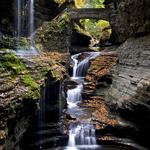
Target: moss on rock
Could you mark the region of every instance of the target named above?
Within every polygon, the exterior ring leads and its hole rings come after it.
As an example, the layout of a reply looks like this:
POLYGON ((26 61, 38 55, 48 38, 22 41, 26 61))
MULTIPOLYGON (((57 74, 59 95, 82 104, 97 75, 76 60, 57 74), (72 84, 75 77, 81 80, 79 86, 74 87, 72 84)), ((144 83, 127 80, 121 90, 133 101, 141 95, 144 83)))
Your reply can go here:
POLYGON ((68 35, 69 37, 68 33, 69 17, 67 13, 65 13, 60 16, 52 20, 53 21, 43 23, 43 24, 36 32, 34 37, 35 41, 36 47, 42 50, 51 51, 55 51, 66 52, 68 48, 68 40, 69 42, 68 35))

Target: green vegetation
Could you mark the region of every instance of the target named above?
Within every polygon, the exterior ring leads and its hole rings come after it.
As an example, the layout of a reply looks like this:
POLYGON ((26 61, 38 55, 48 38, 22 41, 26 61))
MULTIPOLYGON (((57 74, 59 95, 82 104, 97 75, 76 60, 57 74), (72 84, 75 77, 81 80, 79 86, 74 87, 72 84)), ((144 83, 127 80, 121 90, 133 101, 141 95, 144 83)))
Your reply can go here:
POLYGON ((25 70, 25 65, 18 59, 14 53, 10 52, 9 53, 4 51, 6 50, 4 49, 1 50, 4 52, 1 56, 0 59, 0 68, 5 70, 6 71, 11 71, 13 75, 15 75, 19 74, 23 71, 25 70))
POLYGON ((61 33, 68 27, 69 20, 70 22, 69 15, 67 13, 63 13, 65 14, 61 14, 63 15, 61 16, 59 22, 58 20, 58 23, 56 19, 57 24, 56 28, 57 26, 57 28, 56 32, 57 30, 60 34, 61 33))
POLYGON ((34 90, 38 88, 38 85, 30 75, 24 75, 23 79, 22 77, 22 82, 23 82, 25 86, 27 86, 31 88, 31 90, 34 90))
POLYGON ((109 22, 104 20, 100 20, 96 22, 95 20, 85 19, 81 19, 80 21, 80 25, 83 27, 80 27, 80 26, 76 24, 75 27, 78 31, 84 34, 91 36, 92 38, 93 43, 95 44, 99 41, 102 40, 109 39, 112 31, 111 32, 111 28, 109 22))
POLYGON ((53 1, 61 5, 62 4, 66 1, 64 0, 55 0, 53 1))
POLYGON ((30 50, 31 48, 31 44, 30 39, 22 37, 21 37, 19 42, 16 38, 15 44, 15 48, 13 49, 21 50, 19 49, 24 50, 30 50))
POLYGON ((105 0, 75 0, 75 6, 78 8, 104 8, 104 4, 103 4, 105 0))
POLYGON ((6 49, 16 49, 17 46, 18 50, 20 48, 26 49, 30 49, 31 46, 30 39, 23 37, 20 38, 20 41, 17 41, 19 40, 15 37, 0 36, 0 48, 3 49, 1 48, 6 49), (19 44, 19 48, 18 46, 19 44))

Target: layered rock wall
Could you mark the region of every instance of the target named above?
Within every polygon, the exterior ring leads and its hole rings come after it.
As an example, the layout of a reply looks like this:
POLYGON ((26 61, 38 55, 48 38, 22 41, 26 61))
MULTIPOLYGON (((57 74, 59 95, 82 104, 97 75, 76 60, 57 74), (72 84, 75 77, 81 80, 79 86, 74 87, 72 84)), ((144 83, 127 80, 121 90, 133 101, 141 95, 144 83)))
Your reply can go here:
POLYGON ((112 77, 112 84, 109 89, 105 94, 105 99, 110 108, 120 113, 120 115, 126 119, 126 120, 134 122, 137 126, 139 130, 135 139, 145 146, 149 147, 149 141, 145 138, 149 135, 150 131, 150 125, 149 127, 150 121, 150 44, 149 46, 150 40, 150 36, 144 36, 146 37, 135 38, 131 38, 129 39, 123 44, 118 48, 118 53, 119 61, 113 68, 110 73, 112 77))

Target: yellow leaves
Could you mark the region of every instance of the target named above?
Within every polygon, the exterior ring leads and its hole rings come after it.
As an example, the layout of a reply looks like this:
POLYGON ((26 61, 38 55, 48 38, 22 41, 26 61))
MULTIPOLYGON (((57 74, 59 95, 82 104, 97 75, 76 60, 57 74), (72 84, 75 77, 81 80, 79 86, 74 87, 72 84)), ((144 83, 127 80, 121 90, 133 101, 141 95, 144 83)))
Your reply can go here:
POLYGON ((108 21, 104 20, 99 20, 96 25, 103 29, 110 26, 110 23, 108 21))
POLYGON ((75 0, 75 6, 78 8, 83 8, 85 5, 85 0, 75 0))
POLYGON ((55 2, 61 5, 62 4, 66 1, 64 0, 54 0, 55 2))

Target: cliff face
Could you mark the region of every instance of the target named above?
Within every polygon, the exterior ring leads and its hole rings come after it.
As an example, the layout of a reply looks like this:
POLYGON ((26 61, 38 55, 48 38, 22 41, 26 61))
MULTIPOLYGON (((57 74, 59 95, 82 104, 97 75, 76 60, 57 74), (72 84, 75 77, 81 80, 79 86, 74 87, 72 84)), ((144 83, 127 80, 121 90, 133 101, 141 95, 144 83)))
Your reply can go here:
POLYGON ((113 68, 110 73, 112 76, 112 84, 109 89, 106 93, 105 99, 108 104, 112 109, 116 111, 116 110, 126 119, 132 121, 138 125, 139 129, 139 136, 137 133, 137 137, 139 141, 143 144, 149 146, 148 142, 150 142, 145 138, 150 132, 150 125, 149 127, 150 119, 150 44, 149 46, 150 40, 150 36, 143 36, 145 37, 135 38, 131 38, 129 39, 123 44, 119 47, 117 52, 118 52, 119 61, 113 68))
POLYGON ((109 7, 111 10, 110 21, 113 32, 112 37, 112 39, 111 39, 113 43, 121 43, 131 36, 139 36, 147 34, 150 32, 150 5, 149 0, 117 0, 113 2, 108 0, 106 0, 106 7, 109 7))
POLYGON ((14 25, 15 18, 14 15, 15 17, 14 8, 14 4, 13 2, 15 1, 11 0, 9 1, 7 0, 1 0, 0 3, 0 37, 2 33, 8 34, 12 35, 13 34, 12 31, 14 28, 15 23, 14 25))
POLYGON ((59 60, 65 60, 65 57, 61 58, 63 55, 54 53, 48 54, 43 54, 35 57, 17 58, 14 54, 4 50, 0 50, 0 149, 20 149, 19 143, 30 124, 32 119, 37 114, 40 102, 40 95, 46 98, 45 104, 54 106, 49 110, 50 114, 54 113, 56 117, 55 116, 55 120, 59 116, 58 103, 58 97, 59 87, 64 75, 66 74, 66 72, 62 65, 59 63, 59 60), (44 95, 42 94, 45 90, 44 95))

